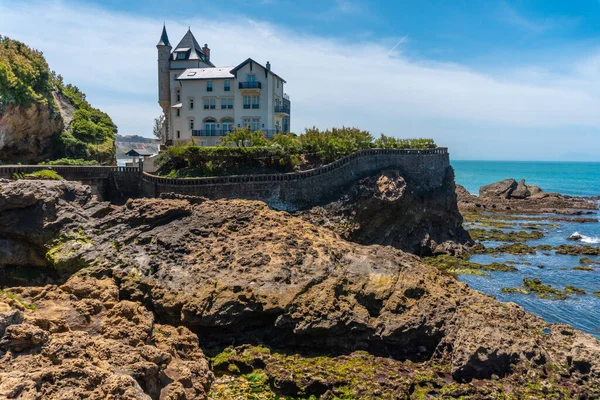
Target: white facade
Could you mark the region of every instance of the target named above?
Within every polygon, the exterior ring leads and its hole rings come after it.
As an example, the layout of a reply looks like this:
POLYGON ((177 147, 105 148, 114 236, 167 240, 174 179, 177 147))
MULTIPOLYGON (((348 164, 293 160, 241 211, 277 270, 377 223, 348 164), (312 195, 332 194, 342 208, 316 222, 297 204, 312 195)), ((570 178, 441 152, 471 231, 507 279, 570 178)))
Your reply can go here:
POLYGON ((284 90, 285 80, 273 73, 269 61, 263 66, 250 58, 235 67, 215 67, 210 60, 210 49, 205 45, 201 48, 189 30, 174 50, 169 43, 165 27, 158 46, 158 60, 159 102, 165 115, 164 137, 162 142, 169 144, 180 142, 188 143, 192 141, 197 145, 212 146, 220 143, 221 137, 234 127, 250 126, 251 130, 262 130, 268 137, 279 132, 289 133, 290 121, 290 101, 284 90))

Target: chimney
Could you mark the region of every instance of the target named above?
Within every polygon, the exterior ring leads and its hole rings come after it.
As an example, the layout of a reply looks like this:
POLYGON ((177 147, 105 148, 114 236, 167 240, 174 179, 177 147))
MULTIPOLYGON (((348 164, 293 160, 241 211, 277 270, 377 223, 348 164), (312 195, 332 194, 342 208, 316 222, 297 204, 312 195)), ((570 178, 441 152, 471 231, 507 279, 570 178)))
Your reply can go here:
POLYGON ((210 61, 210 49, 207 44, 204 44, 204 48, 203 46, 202 50, 207 59, 210 61))
POLYGON ((267 61, 266 66, 267 71, 270 71, 271 69, 271 65, 269 61, 267 61))

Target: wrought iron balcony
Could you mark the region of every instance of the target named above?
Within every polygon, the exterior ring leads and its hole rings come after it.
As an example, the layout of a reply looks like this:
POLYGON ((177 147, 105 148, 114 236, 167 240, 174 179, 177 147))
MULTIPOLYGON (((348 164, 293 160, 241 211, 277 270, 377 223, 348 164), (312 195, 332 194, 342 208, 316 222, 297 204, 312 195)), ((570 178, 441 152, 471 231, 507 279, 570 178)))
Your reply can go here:
POLYGON ((290 114, 290 108, 289 106, 281 105, 276 105, 274 108, 274 112, 278 114, 290 114))
POLYGON ((218 136, 226 136, 229 131, 230 130, 213 129, 209 129, 211 130, 192 130, 192 136, 213 136, 211 137, 218 136))
MULTIPOLYGON (((192 136, 207 136, 211 137, 220 136, 226 136, 231 130, 213 129, 211 130, 192 130, 192 136)), ((267 138, 270 138, 277 133, 281 132, 281 130, 273 129, 259 129, 259 131, 263 132, 267 138)))
POLYGON ((239 82, 239 89, 261 89, 262 87, 261 82, 239 82))

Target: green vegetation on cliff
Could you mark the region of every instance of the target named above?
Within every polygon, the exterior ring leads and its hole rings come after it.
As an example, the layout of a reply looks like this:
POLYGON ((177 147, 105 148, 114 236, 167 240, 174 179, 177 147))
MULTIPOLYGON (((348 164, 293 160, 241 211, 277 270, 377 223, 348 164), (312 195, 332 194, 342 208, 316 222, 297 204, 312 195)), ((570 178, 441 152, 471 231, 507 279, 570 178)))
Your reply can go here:
POLYGON ((316 128, 308 129, 302 134, 277 134, 268 140, 261 131, 252 131, 248 128, 235 129, 222 139, 222 145, 214 147, 199 147, 194 145, 176 146, 171 147, 161 155, 162 168, 160 173, 173 177, 183 177, 225 175, 241 173, 258 173, 289 172, 300 169, 308 169, 331 162, 361 150, 376 148, 395 149, 424 149, 437 148, 432 139, 396 139, 383 135, 378 139, 374 139, 370 133, 359 129, 342 127, 322 131, 316 128))
POLYGON ((489 275, 482 271, 489 271, 512 272, 517 270, 515 266, 495 262, 488 264, 480 264, 472 262, 460 257, 444 254, 433 257, 427 257, 423 259, 425 263, 438 269, 443 272, 454 276, 462 274, 479 275, 485 276, 489 275))
POLYGON ((31 49, 24 44, 6 37, 0 36, 0 115, 8 104, 27 106, 34 102, 45 105, 51 102, 50 92, 52 88, 51 72, 42 53, 36 50, 31 49))
POLYGON ((50 180, 63 180, 64 178, 52 170, 41 170, 26 174, 20 173, 13 174, 13 179, 27 179, 50 180))
MULTIPOLYGON (((50 70, 42 52, 30 48, 23 43, 0 35, 0 123, 8 107, 13 107, 12 114, 34 107, 49 110, 49 118, 63 121, 64 130, 56 132, 49 146, 39 156, 50 160, 60 158, 96 160, 102 163, 113 163, 115 159, 115 137, 117 127, 106 113, 91 106, 82 91, 74 85, 64 83, 61 76, 50 70), (60 111, 65 111, 72 119, 68 125, 60 111), (64 110, 65 103, 61 105, 57 98, 66 101, 68 110, 64 110)), ((20 161, 17 156, 4 155, 5 158, 20 161)))
POLYGON ((59 157, 75 159, 97 160, 101 163, 111 163, 115 158, 116 153, 115 144, 115 136, 117 132, 117 127, 109 116, 102 111, 91 106, 86 99, 86 95, 77 87, 71 84, 63 85, 62 77, 58 76, 55 82, 55 88, 75 106, 76 110, 73 115, 73 119, 68 129, 55 135, 55 156, 59 157))

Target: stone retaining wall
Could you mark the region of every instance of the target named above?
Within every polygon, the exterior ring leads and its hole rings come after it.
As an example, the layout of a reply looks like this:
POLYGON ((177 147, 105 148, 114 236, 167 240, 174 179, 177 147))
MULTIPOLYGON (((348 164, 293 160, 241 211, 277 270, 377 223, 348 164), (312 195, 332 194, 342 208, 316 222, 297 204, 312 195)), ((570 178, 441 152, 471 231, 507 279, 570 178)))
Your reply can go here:
POLYGON ((447 148, 438 148, 425 150, 377 149, 361 151, 324 166, 311 170, 294 173, 195 178, 167 178, 145 173, 141 176, 144 195, 157 198, 162 193, 174 193, 203 196, 213 199, 224 198, 240 198, 265 201, 272 208, 290 211, 309 208, 335 198, 347 187, 358 180, 386 169, 399 170, 402 175, 419 192, 424 193, 442 186, 446 171, 450 166, 447 148))
POLYGON ((234 176, 174 179, 162 177, 143 172, 137 167, 97 166, 34 166, 6 165, 0 166, 0 178, 10 178, 16 173, 30 173, 38 170, 49 169, 53 170, 66 179, 80 181, 93 187, 96 193, 104 199, 119 202, 134 197, 159 197, 161 193, 173 193, 202 196, 212 199, 227 198, 239 198, 265 201, 271 208, 290 211, 309 208, 337 198, 342 191, 358 180, 386 169, 396 169, 421 194, 442 186, 446 171, 450 166, 447 148, 422 150, 379 149, 363 150, 324 166, 306 171, 283 174, 242 175, 234 176))
POLYGON ((136 167, 104 166, 70 166, 22 165, 0 165, 0 178, 12 178, 15 173, 26 174, 41 170, 52 170, 67 180, 80 182, 91 187, 94 194, 98 195, 102 199, 120 203, 131 197, 138 197, 142 195, 140 173, 140 169, 136 167))

